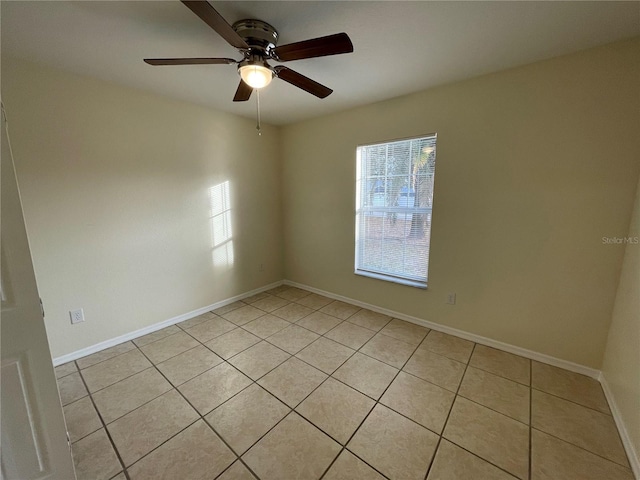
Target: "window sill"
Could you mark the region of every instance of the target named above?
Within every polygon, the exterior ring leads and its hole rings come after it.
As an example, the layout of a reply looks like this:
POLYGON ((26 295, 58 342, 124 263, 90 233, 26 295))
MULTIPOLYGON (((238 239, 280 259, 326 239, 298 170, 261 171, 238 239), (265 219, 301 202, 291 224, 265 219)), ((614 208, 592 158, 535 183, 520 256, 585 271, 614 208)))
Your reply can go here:
POLYGON ((422 282, 399 278, 371 272, 359 270, 353 271, 357 275, 363 276, 380 280, 386 281, 403 285, 427 290, 427 284, 422 282))

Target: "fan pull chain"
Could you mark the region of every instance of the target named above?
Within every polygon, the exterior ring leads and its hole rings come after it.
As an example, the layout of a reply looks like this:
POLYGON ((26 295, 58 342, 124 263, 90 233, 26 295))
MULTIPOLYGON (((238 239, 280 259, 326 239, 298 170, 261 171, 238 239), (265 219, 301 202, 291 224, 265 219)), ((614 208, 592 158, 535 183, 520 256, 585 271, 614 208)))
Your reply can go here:
POLYGON ((260 107, 260 90, 256 88, 256 96, 257 116, 257 124, 256 129, 260 137, 262 135, 261 128, 260 107))

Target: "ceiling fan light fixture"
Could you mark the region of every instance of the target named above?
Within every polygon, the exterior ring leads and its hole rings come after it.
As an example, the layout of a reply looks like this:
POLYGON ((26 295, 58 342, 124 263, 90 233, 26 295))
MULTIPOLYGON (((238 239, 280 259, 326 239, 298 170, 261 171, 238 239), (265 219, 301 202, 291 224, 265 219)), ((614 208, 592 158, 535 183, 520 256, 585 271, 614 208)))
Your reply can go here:
POLYGON ((247 64, 239 66, 238 70, 242 79, 246 84, 255 89, 260 89, 268 85, 273 78, 273 71, 264 65, 252 63, 254 64, 247 64))
POLYGON ((233 102, 245 102, 251 97, 253 90, 257 90, 256 95, 276 77, 321 99, 331 94, 333 90, 293 70, 281 65, 272 68, 267 62, 271 60, 283 62, 335 55, 353 52, 353 45, 348 35, 344 32, 278 46, 279 34, 273 26, 259 19, 242 19, 230 25, 208 1, 181 0, 183 4, 211 28, 230 45, 236 48, 243 57, 240 61, 229 58, 166 58, 144 59, 147 64, 155 66, 166 65, 198 65, 237 64, 237 70, 241 78, 233 98, 233 102))

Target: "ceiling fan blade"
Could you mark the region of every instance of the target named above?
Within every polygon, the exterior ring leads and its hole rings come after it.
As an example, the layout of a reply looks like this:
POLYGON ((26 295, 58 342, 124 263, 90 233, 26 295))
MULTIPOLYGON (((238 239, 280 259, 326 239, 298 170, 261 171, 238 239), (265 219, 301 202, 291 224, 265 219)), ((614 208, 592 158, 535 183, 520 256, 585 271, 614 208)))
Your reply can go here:
POLYGON ((224 18, 206 1, 190 1, 182 0, 182 3, 185 5, 206 23, 231 45, 239 49, 247 49, 249 48, 248 44, 244 41, 224 18))
POLYGON ((275 47, 272 51, 274 58, 280 61, 288 61, 340 54, 353 52, 353 46, 349 37, 345 32, 327 36, 275 47))
POLYGON ((277 77, 320 98, 324 98, 331 94, 333 90, 307 77, 284 66, 277 66, 273 69, 277 77))
POLYGON ((221 64, 233 64, 237 63, 234 59, 226 58, 165 58, 163 59, 144 59, 145 63, 156 66, 161 65, 198 65, 221 64))
POLYGON ((250 97, 254 89, 248 85, 241 79, 237 89, 237 90, 233 99, 234 102, 240 102, 249 100, 250 97))

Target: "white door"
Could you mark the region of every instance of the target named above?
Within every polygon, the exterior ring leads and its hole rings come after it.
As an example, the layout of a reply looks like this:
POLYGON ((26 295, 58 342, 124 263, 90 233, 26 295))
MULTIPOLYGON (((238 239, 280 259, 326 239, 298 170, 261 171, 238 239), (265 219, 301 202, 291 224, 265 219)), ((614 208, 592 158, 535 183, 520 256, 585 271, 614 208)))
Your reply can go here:
POLYGON ((75 480, 75 476, 70 448, 67 439, 65 424, 42 314, 9 143, 4 108, 2 112, 1 153, 1 223, 0 227, 1 307, 0 335, 1 341, 1 395, 1 480, 30 480, 39 479, 62 480, 75 480))

